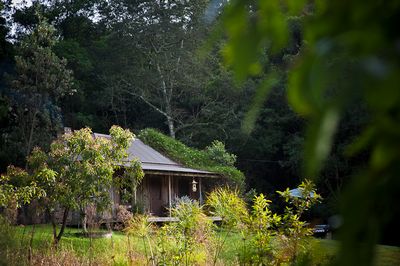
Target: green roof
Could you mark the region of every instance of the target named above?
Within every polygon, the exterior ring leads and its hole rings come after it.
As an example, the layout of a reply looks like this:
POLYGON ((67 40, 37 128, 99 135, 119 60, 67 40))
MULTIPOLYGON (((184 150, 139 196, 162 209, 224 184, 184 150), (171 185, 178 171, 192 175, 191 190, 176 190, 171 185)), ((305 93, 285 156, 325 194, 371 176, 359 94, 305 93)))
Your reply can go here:
MULTIPOLYGON (((243 186, 245 177, 243 173, 239 170, 230 162, 225 162, 217 158, 210 153, 209 149, 201 150, 189 147, 177 140, 167 136, 154 129, 144 129, 139 133, 138 137, 146 144, 186 167, 217 173, 228 179, 229 183, 241 187, 243 186)), ((225 156, 231 156, 235 158, 235 156, 223 151, 225 156)))

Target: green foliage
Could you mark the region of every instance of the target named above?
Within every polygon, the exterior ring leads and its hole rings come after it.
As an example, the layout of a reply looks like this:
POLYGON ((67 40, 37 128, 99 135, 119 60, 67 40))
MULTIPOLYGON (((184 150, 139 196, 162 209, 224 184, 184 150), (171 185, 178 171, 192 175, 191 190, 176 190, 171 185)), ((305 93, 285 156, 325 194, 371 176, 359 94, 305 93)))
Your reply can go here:
MULTIPOLYGON (((178 222, 165 225, 163 229, 173 238, 171 243, 174 243, 175 250, 169 253, 165 252, 167 263, 171 261, 180 265, 185 265, 202 264, 206 263, 207 259, 212 248, 212 240, 213 228, 212 221, 207 217, 199 203, 196 201, 187 201, 183 200, 177 202, 176 207, 171 209, 172 216, 178 218, 178 222)), ((162 244, 161 248, 162 254, 163 252, 162 247, 166 247, 162 237, 158 243, 162 244)))
POLYGON ((12 206, 14 203, 18 209, 21 205, 30 203, 34 199, 42 198, 46 196, 46 191, 40 185, 40 179, 50 179, 54 178, 55 173, 52 171, 41 171, 32 177, 28 173, 22 169, 12 166, 8 166, 6 174, 0 176, 0 206, 3 207, 12 206))
MULTIPOLYGON (((151 264, 146 260, 144 248, 140 238, 129 235, 119 232, 113 232, 112 238, 108 238, 90 239, 77 236, 80 231, 76 228, 67 228, 65 236, 56 250, 51 244, 52 238, 52 228, 48 225, 36 225, 36 231, 33 240, 33 259, 34 265, 47 263, 51 265, 55 265, 61 262, 66 266, 79 265, 88 265, 91 263, 97 265, 146 265, 151 264)), ((28 259, 27 244, 33 226, 12 226, 0 223, 0 230, 2 237, 0 240, 0 265, 14 265, 29 264, 28 259)), ((334 260, 339 246, 338 242, 334 240, 316 239, 312 239, 309 251, 309 254, 312 259, 312 265, 324 265, 328 264, 334 260)), ((241 244, 242 238, 239 233, 234 232, 227 240, 221 255, 220 260, 218 265, 240 265, 237 259, 237 246, 241 244)), ((377 256, 376 264, 386 266, 399 265, 400 257, 400 248, 396 247, 378 245, 375 249, 377 256)), ((167 242, 163 242, 166 248, 172 247, 167 242)), ((217 231, 216 234, 224 234, 224 231, 217 231)))
MULTIPOLYGON (((203 22, 204 8, 209 2, 196 0, 163 2, 157 1, 124 1, 86 0, 72 3, 39 1, 43 14, 55 28, 57 40, 52 50, 58 57, 67 59, 67 67, 74 72, 73 88, 78 90, 73 96, 64 97, 49 114, 57 114, 64 125, 74 128, 90 127, 97 132, 105 132, 113 124, 119 124, 129 128, 157 128, 162 132, 167 132, 166 117, 144 102, 139 96, 143 97, 162 111, 167 111, 161 80, 165 81, 172 109, 170 115, 174 124, 177 139, 191 147, 205 147, 216 139, 221 140, 231 152, 238 156, 237 163, 243 173, 247 173, 247 184, 264 192, 271 191, 296 184, 297 180, 290 178, 299 176, 298 168, 291 167, 291 160, 283 167, 279 167, 280 161, 287 161, 288 155, 279 149, 302 129, 301 120, 293 115, 284 96, 273 98, 266 102, 262 97, 255 96, 255 88, 262 82, 259 77, 246 81, 239 91, 234 83, 234 74, 223 66, 219 50, 227 40, 223 39, 200 57, 197 50, 207 40, 210 24, 203 22), (247 126, 243 121, 252 98, 261 109, 257 112, 250 111, 251 115, 246 121, 256 119, 254 130, 250 137, 240 130, 242 125, 247 126), (163 75, 163 80, 157 69, 157 62, 163 75), (100 14, 93 20, 93 12, 100 14), (257 119, 257 114, 265 118, 257 119)), ((14 121, 14 112, 1 121, 0 136, 0 159, 4 168, 11 162, 17 165, 23 165, 26 145, 14 135, 18 131, 7 126, 14 121)), ((277 69, 275 77, 264 92, 273 96, 276 88, 285 90, 285 76, 280 70, 282 64, 287 66, 297 52, 298 42, 290 43, 290 52, 274 58, 264 54, 260 58, 262 69, 277 69)), ((19 14, 25 16, 25 22, 13 17, 18 23, 15 42, 11 46, 17 48, 23 36, 39 24, 34 8, 20 9, 19 14)), ((34 133, 34 146, 38 145, 47 150, 50 138, 34 133)), ((2 109, 6 116, 13 104, 8 104, 6 96, 2 109)), ((294 18, 287 22, 295 21, 298 29, 302 19, 294 18)), ((13 25, 12 19, 7 18, 7 25, 13 25)), ((12 66, 6 72, 12 73, 12 66)))
POLYGON ((72 86, 72 72, 66 68, 66 60, 58 58, 51 50, 56 42, 55 29, 42 17, 39 23, 31 34, 25 37, 21 43, 16 58, 16 76, 11 85, 18 91, 32 97, 41 97, 44 101, 48 97, 56 102, 60 97, 74 93, 72 86))
MULTIPOLYGON (((7 254, 11 249, 14 253, 15 252, 18 246, 18 238, 16 238, 16 233, 14 229, 10 224, 4 217, 0 215, 0 232, 2 236, 0 239, 0 265, 7 265, 9 255, 7 254)), ((1 191, 0 194, 1 196, 1 191)))
POLYGON ((147 221, 148 217, 145 215, 136 215, 132 217, 132 219, 128 222, 128 226, 124 230, 128 235, 141 237, 142 238, 152 234, 154 229, 152 224, 147 221))
POLYGON ((62 58, 66 58, 68 61, 68 65, 78 73, 80 74, 89 73, 93 68, 93 66, 88 53, 82 46, 80 46, 78 42, 73 40, 62 40, 55 45, 55 51, 58 56, 62 56, 62 58))
POLYGON ((290 203, 296 210, 296 214, 300 216, 312 206, 321 201, 321 196, 315 192, 316 189, 314 183, 307 179, 301 183, 298 188, 300 195, 294 195, 290 193, 289 188, 284 191, 276 191, 285 201, 290 203))
POLYGON ((154 244, 152 240, 154 236, 155 229, 152 223, 148 223, 148 216, 144 215, 137 214, 131 218, 128 222, 127 226, 124 230, 128 236, 138 237, 142 240, 145 252, 146 258, 149 258, 147 262, 151 262, 151 265, 155 265, 155 256, 153 250, 153 246, 154 244), (148 248, 150 253, 149 255, 147 250, 148 248))
POLYGON ((310 180, 306 180, 301 183, 297 189, 301 192, 299 196, 291 194, 287 188, 284 192, 277 191, 289 205, 285 207, 284 213, 280 219, 280 230, 282 237, 277 238, 277 245, 283 247, 283 253, 290 257, 291 261, 298 258, 299 254, 306 251, 306 247, 304 244, 304 237, 312 235, 312 229, 307 227, 307 223, 301 220, 302 214, 317 203, 321 201, 321 196, 315 192, 315 186, 310 180))
POLYGON ((39 22, 30 34, 24 37, 17 50, 17 54, 15 57, 15 73, 10 77, 11 95, 13 106, 11 111, 16 119, 13 133, 21 143, 19 149, 26 148, 23 152, 27 157, 34 146, 38 145, 46 148, 54 136, 61 126, 60 104, 60 100, 66 96, 74 94, 72 71, 66 68, 66 60, 58 58, 52 50, 57 40, 54 27, 49 24, 42 16, 39 16, 39 22))
POLYGON ((340 263, 348 265, 361 264, 370 265, 373 261, 373 246, 388 221, 398 219, 399 212, 381 206, 390 205, 397 199, 400 151, 399 147, 400 133, 399 129, 400 95, 398 87, 400 64, 398 49, 395 44, 398 38, 397 30, 393 25, 397 23, 400 12, 400 6, 397 1, 376 2, 354 1, 347 2, 325 1, 317 1, 311 4, 304 1, 263 1, 240 0, 231 2, 226 9, 224 21, 229 40, 226 46, 226 57, 240 79, 260 72, 252 70, 258 65, 263 46, 273 54, 280 50, 286 49, 288 32, 287 21, 289 16, 303 17, 304 25, 304 45, 295 63, 290 66, 287 94, 291 107, 310 120, 305 146, 305 176, 317 177, 331 151, 335 134, 341 117, 346 109, 351 108, 353 102, 360 102, 366 106, 366 112, 370 114, 370 119, 351 147, 349 154, 354 155, 366 150, 370 151, 366 172, 355 174, 344 194, 342 211, 344 216, 342 257, 340 263), (361 246, 358 241, 367 243, 361 246))
MULTIPOLYGON (((98 210, 103 210, 109 206, 110 202, 110 190, 113 183, 113 175, 115 170, 126 164, 128 168, 130 178, 129 181, 135 182, 136 186, 143 177, 143 173, 138 162, 126 162, 127 155, 127 149, 133 140, 134 136, 129 130, 125 130, 117 126, 113 126, 110 130, 110 138, 100 137, 94 137, 91 129, 86 128, 62 135, 52 143, 48 155, 36 147, 28 159, 29 166, 31 170, 33 179, 45 193, 46 197, 42 200, 44 208, 53 215, 56 207, 63 207, 66 216, 70 209, 81 210, 85 218, 85 208, 90 204, 95 204, 98 210)), ((59 236, 54 235, 56 242, 62 237, 62 229, 59 236)), ((64 227, 66 222, 65 218, 62 222, 64 227)), ((54 216, 52 220, 54 223, 54 216)))
POLYGON ((210 193, 207 199, 207 204, 212 210, 212 214, 221 216, 223 219, 223 226, 227 229, 227 233, 223 238, 217 239, 217 249, 216 254, 219 254, 225 243, 232 231, 239 231, 242 237, 242 243, 237 247, 238 261, 243 265, 280 265, 286 263, 294 263, 298 262, 299 255, 303 254, 307 251, 307 247, 305 243, 306 237, 311 235, 311 229, 307 227, 306 222, 301 220, 301 216, 306 210, 319 201, 320 197, 315 191, 313 183, 309 181, 305 181, 297 188, 303 192, 304 197, 295 197, 290 194, 288 189, 284 192, 279 192, 290 205, 286 207, 284 214, 273 213, 269 208, 271 201, 261 194, 254 197, 250 212, 246 210, 246 205, 237 192, 228 189, 220 188, 210 193))
MULTIPOLYGON (((142 109, 143 114, 157 121, 154 126, 162 119, 168 126, 170 136, 174 137, 176 133, 200 126, 203 121, 199 121, 199 116, 207 109, 209 94, 204 94, 208 81, 208 74, 211 70, 211 63, 205 63, 200 61, 195 51, 201 44, 207 29, 202 19, 203 13, 208 1, 200 0, 157 2, 147 0, 138 2, 120 1, 104 2, 96 7, 101 15, 101 22, 91 26, 102 33, 101 37, 95 39, 93 57, 96 62, 96 74, 99 78, 99 84, 106 92, 100 95, 108 106, 110 97, 113 98, 111 105, 114 119, 123 119, 123 116, 130 116, 131 124, 137 126, 132 120, 138 119, 131 114, 127 114, 126 109, 135 111, 142 109), (131 105, 135 101, 138 105, 131 105), (197 105, 196 109, 190 108, 197 105)), ((144 126, 148 126, 154 121, 146 121, 144 126)), ((80 46, 85 46, 86 42, 82 42, 80 46)), ((86 23, 80 23, 84 28, 86 23)), ((212 57, 206 61, 213 61, 212 57)))
POLYGON ((235 155, 227 153, 224 146, 221 142, 216 141, 210 146, 203 151, 188 147, 179 141, 169 137, 153 129, 145 129, 140 132, 139 138, 147 144, 186 166, 218 173, 227 178, 236 185, 240 187, 243 186, 244 178, 243 173, 236 169, 233 165, 236 159, 235 155))
POLYGON ((52 165, 59 174, 60 180, 64 180, 62 188, 63 192, 60 202, 75 209, 90 202, 96 201, 101 206, 106 207, 108 203, 109 192, 108 191, 111 186, 114 169, 118 168, 127 157, 126 151, 132 141, 134 136, 129 130, 125 130, 114 125, 110 130, 110 140, 100 137, 94 138, 90 129, 87 128, 75 131, 71 134, 66 134, 60 139, 54 142, 51 147, 50 158, 52 165))
POLYGON ((164 224, 161 228, 157 228, 147 221, 148 217, 141 215, 135 215, 131 220, 125 230, 131 236, 141 237, 148 262, 152 265, 202 265, 206 263, 212 250, 213 228, 212 222, 205 214, 198 202, 189 200, 179 200, 174 208, 171 209, 172 216, 178 218, 178 221, 164 224))
POLYGON ((262 194, 254 197, 251 213, 246 219, 246 227, 241 232, 243 239, 242 246, 238 253, 239 255, 239 261, 243 264, 249 263, 254 264, 268 264, 272 265, 276 264, 275 252, 279 254, 282 252, 277 252, 273 244, 273 237, 277 237, 280 235, 276 232, 282 218, 278 215, 271 212, 269 208, 271 201, 266 199, 264 195, 262 194))
MULTIPOLYGON (((48 1, 40 7, 58 31, 54 40, 59 39, 52 50, 60 57, 68 58, 68 67, 73 69, 78 93, 58 103, 47 104, 38 115, 32 147, 36 145, 46 147, 56 132, 48 129, 57 127, 59 120, 75 128, 90 126, 98 131, 104 131, 115 123, 135 128, 157 127, 166 131, 164 118, 132 93, 139 93, 158 107, 165 107, 160 87, 162 78, 156 68, 158 64, 167 86, 172 92, 172 114, 177 136, 187 144, 202 147, 214 139, 220 139, 237 155, 240 167, 247 175, 249 185, 263 192, 272 191, 292 184, 300 174, 300 163, 311 156, 306 168, 309 173, 321 169, 321 163, 326 162, 326 168, 318 175, 325 181, 329 178, 330 191, 337 190, 357 166, 371 160, 374 170, 369 169, 357 175, 357 180, 367 179, 364 183, 356 181, 348 188, 346 204, 348 219, 355 233, 344 233, 345 237, 367 236, 366 229, 379 232, 399 211, 389 209, 398 190, 397 174, 398 142, 398 94, 395 86, 399 59, 395 51, 398 5, 389 3, 368 3, 353 1, 339 4, 321 1, 304 5, 305 1, 262 1, 242 0, 221 2, 237 5, 221 16, 228 33, 221 43, 217 43, 204 62, 198 61, 195 51, 207 32, 207 26, 200 23, 205 1, 168 2, 150 1, 95 1, 48 1), (231 72, 223 69, 217 51, 227 43, 227 47, 222 49, 226 62, 233 64, 238 80, 243 80, 248 73, 257 75, 241 85, 242 91, 234 90, 231 72), (301 152, 303 145, 303 117, 309 118, 311 127, 307 132, 307 157, 301 152), (350 159, 342 155, 351 139, 359 134, 361 128, 369 128, 348 150, 348 154, 360 154, 350 159), (387 210, 387 215, 376 214, 369 220, 370 210, 387 210), (95 23, 91 18, 93 12, 101 14, 95 23), (247 131, 254 130, 248 136, 240 130, 241 124, 247 131), (287 107, 286 91, 293 107, 287 107), (375 147, 374 155, 369 159, 370 147, 375 147), (292 113, 292 108, 300 112, 301 117, 292 113), (359 121, 362 116, 369 124, 359 121), (397 172, 389 175, 393 167, 397 172), (363 92, 368 87, 368 95, 363 92), (180 20, 176 17, 190 18, 180 20)), ((0 77, 1 103, 1 158, 3 167, 11 161, 25 161, 29 126, 33 112, 25 111, 25 98, 12 97, 22 95, 13 93, 3 95, 4 83, 0 77)), ((16 33, 20 36, 34 31, 38 22, 34 8, 18 11, 14 18, 19 22, 16 33), (20 15, 25 16, 25 20, 17 20, 20 15)), ((7 18, 1 23, 1 36, 6 36, 6 25, 15 25, 7 18)), ((12 73, 12 65, 2 61, 0 68, 12 73)), ((22 38, 17 38, 11 47, 20 47, 22 38)), ((1 48, 7 41, 2 37, 1 48)), ((40 75, 54 72, 40 71, 40 75)), ((219 1, 211 1, 215 7, 219 1)), ((373 239, 379 234, 371 234, 373 239)))
POLYGON ((247 207, 245 201, 241 198, 238 190, 232 190, 225 188, 216 188, 213 192, 208 195, 206 201, 206 205, 211 207, 210 213, 213 215, 217 215, 221 217, 223 225, 228 228, 234 228, 240 225, 243 221, 248 215, 247 207))
POLYGON ((101 207, 107 207, 109 194, 108 190, 111 186, 113 173, 116 167, 126 156, 126 150, 133 137, 132 133, 117 127, 112 127, 110 130, 111 139, 101 138, 94 138, 89 128, 82 129, 69 134, 62 135, 63 137, 52 143, 48 160, 49 166, 58 173, 57 177, 56 186, 54 191, 57 195, 57 203, 72 209, 77 209, 85 206, 89 203, 94 201, 101 207))
POLYGON ((227 153, 225 146, 221 141, 216 140, 214 141, 213 141, 211 145, 206 147, 205 151, 210 158, 212 160, 224 166, 234 166, 234 165, 236 161, 236 155, 227 153))
POLYGON ((225 235, 221 235, 215 238, 215 249, 213 259, 213 264, 216 264, 225 245, 226 241, 233 231, 238 230, 242 230, 245 226, 245 221, 248 216, 248 212, 247 207, 245 202, 239 195, 239 190, 231 190, 228 188, 217 188, 207 196, 206 205, 209 209, 210 214, 214 216, 218 216, 222 218, 222 228, 226 229, 225 235))
POLYGON ((141 163, 137 160, 129 161, 129 165, 126 165, 123 170, 123 174, 116 176, 113 180, 115 187, 125 189, 123 190, 127 192, 125 194, 121 193, 121 197, 122 199, 131 203, 137 209, 136 212, 140 211, 136 196, 136 192, 138 187, 141 183, 144 177, 144 173, 141 167, 141 163))

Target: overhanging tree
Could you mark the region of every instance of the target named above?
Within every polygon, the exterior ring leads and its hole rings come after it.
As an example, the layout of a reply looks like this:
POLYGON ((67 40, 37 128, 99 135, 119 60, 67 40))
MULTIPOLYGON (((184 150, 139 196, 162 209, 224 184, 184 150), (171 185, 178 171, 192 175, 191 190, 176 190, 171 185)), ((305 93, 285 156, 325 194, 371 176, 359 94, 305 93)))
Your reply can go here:
MULTIPOLYGON (((223 22, 229 40, 224 50, 226 59, 235 70, 238 79, 242 80, 251 75, 256 75, 262 72, 259 57, 264 48, 276 55, 286 47, 288 38, 288 17, 295 16, 303 17, 306 44, 299 53, 299 58, 292 63, 290 69, 287 95, 290 103, 295 110, 310 121, 305 146, 305 175, 314 177, 318 176, 331 151, 335 134, 341 117, 346 109, 351 108, 353 102, 362 102, 369 117, 364 129, 355 137, 356 141, 347 147, 347 155, 354 155, 366 150, 370 156, 364 170, 354 175, 343 196, 342 212, 344 219, 341 250, 339 258, 340 265, 353 265, 358 264, 369 265, 373 263, 374 245, 380 238, 386 226, 397 221, 396 216, 400 215, 399 211, 390 207, 396 201, 400 184, 399 173, 400 143, 399 116, 400 112, 399 73, 398 31, 395 25, 399 23, 400 5, 395 1, 376 2, 354 1, 341 2, 335 1, 262 1, 238 0, 230 2, 225 11, 223 22)), ((274 73, 270 72, 264 86, 260 87, 257 101, 263 101, 273 85, 274 73)), ((393 225, 390 230, 396 229, 393 225)))

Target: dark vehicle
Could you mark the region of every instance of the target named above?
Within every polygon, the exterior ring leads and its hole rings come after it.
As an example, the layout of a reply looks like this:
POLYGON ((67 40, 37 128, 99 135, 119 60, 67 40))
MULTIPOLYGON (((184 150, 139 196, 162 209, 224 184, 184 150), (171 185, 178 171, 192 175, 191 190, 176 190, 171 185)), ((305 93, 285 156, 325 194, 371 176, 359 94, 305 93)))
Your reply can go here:
POLYGON ((319 225, 315 225, 315 227, 313 229, 313 235, 316 237, 323 238, 327 238, 328 234, 331 230, 330 231, 330 226, 326 224, 321 224, 319 225))

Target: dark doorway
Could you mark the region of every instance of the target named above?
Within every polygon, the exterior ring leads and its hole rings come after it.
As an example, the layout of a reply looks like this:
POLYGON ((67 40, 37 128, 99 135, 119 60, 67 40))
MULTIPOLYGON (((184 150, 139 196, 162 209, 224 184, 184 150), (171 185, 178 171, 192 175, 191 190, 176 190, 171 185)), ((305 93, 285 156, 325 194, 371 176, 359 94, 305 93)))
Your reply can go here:
POLYGON ((194 200, 199 200, 199 190, 198 185, 200 184, 197 184, 197 191, 195 192, 192 191, 192 184, 193 178, 187 177, 180 177, 178 180, 178 192, 179 190, 178 196, 181 197, 186 196, 194 200))
POLYGON ((179 179, 178 177, 178 192, 179 190, 178 197, 188 196, 189 198, 191 193, 190 188, 190 182, 188 178, 184 178, 180 177, 179 179))
POLYGON ((156 216, 161 216, 163 213, 163 209, 162 188, 162 178, 158 176, 153 176, 149 179, 150 183, 150 199, 151 197, 150 205, 151 213, 156 216))

